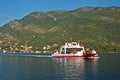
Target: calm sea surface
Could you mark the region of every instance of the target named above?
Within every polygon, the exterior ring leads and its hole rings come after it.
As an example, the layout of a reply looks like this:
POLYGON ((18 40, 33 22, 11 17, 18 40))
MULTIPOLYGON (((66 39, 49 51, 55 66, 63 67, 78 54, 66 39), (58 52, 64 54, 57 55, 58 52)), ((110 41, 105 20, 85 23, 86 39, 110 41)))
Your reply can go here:
POLYGON ((120 53, 119 53, 99 54, 100 58, 98 59, 89 59, 73 58, 51 58, 51 56, 47 54, 13 54, 3 53, 5 54, 0 53, 0 80, 120 80, 120 53))

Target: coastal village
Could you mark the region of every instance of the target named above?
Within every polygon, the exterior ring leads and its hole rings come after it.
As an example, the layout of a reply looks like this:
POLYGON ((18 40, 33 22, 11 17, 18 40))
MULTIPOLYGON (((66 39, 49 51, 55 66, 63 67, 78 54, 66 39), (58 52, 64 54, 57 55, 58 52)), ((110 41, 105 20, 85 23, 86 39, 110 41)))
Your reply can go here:
POLYGON ((52 45, 44 45, 42 49, 43 50, 33 50, 33 46, 25 44, 24 45, 20 45, 20 44, 16 42, 12 42, 8 41, 10 42, 0 40, 0 53, 51 53, 50 49, 51 51, 51 48, 59 46, 57 43, 56 45, 56 43, 51 46, 52 45))

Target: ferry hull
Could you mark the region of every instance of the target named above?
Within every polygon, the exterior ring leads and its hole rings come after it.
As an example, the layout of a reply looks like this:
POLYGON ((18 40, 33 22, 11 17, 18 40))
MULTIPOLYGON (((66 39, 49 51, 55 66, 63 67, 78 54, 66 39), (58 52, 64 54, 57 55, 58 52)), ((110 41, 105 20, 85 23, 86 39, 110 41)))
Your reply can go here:
POLYGON ((87 54, 79 55, 67 54, 55 54, 57 55, 52 55, 53 58, 68 58, 79 57, 87 59, 88 58, 99 58, 98 55, 99 54, 87 54))

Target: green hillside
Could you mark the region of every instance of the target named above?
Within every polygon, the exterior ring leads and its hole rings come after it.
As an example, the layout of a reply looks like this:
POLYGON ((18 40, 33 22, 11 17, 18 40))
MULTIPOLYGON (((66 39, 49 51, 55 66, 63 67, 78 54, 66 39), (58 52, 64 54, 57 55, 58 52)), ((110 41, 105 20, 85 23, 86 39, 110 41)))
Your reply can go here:
POLYGON ((45 12, 33 12, 19 20, 13 20, 2 27, 0 29, 0 40, 2 41, 1 45, 1 49, 3 49, 7 47, 8 50, 10 45, 14 46, 13 45, 16 43, 17 43, 16 47, 20 48, 20 45, 28 45, 34 47, 32 48, 35 52, 37 50, 41 51, 43 50, 43 46, 50 46, 50 49, 47 49, 52 51, 57 48, 62 45, 63 45, 65 41, 78 41, 85 45, 87 49, 87 47, 98 50, 100 52, 120 52, 120 7, 116 7, 114 6, 112 7, 86 7, 80 8, 73 10, 69 11, 57 10, 45 12))

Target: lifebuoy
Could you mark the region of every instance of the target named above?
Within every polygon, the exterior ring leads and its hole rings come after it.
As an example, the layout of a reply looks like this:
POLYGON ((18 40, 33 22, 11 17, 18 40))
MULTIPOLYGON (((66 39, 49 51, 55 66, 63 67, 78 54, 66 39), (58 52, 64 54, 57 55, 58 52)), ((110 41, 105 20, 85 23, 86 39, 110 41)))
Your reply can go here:
POLYGON ((77 54, 75 53, 78 51, 74 50, 72 52, 73 54, 77 54))

